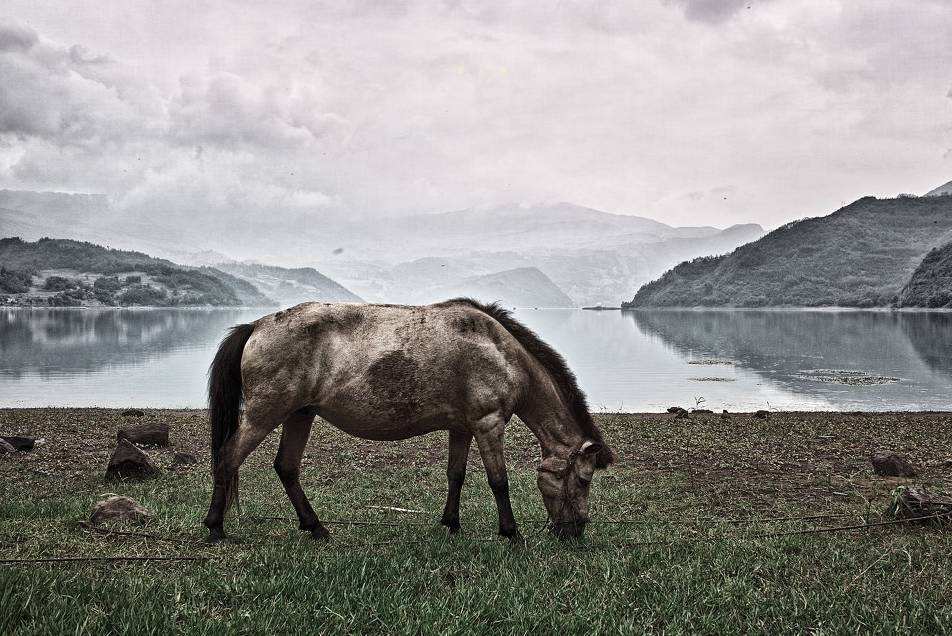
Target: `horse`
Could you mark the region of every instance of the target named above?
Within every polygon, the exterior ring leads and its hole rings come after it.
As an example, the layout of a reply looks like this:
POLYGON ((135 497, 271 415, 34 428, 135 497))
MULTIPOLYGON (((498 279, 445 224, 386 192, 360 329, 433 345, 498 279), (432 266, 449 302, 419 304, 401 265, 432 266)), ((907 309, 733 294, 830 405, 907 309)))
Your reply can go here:
POLYGON ((511 506, 504 452, 504 431, 514 413, 528 426, 542 447, 537 480, 553 533, 561 539, 580 538, 588 521, 588 500, 594 471, 609 466, 615 458, 588 410, 586 398, 562 356, 497 303, 485 304, 466 297, 424 306, 365 304, 304 303, 231 328, 220 344, 209 371, 208 395, 214 487, 205 524, 212 542, 224 538, 224 517, 237 496, 239 466, 269 433, 283 426, 274 468, 298 516, 300 529, 324 541, 330 536, 309 503, 300 483, 300 464, 315 416, 354 436, 374 440, 402 440, 437 431, 448 431, 447 499, 440 523, 452 534, 460 532, 459 505, 471 444, 474 437, 497 505, 499 534, 514 542, 522 540, 511 506))

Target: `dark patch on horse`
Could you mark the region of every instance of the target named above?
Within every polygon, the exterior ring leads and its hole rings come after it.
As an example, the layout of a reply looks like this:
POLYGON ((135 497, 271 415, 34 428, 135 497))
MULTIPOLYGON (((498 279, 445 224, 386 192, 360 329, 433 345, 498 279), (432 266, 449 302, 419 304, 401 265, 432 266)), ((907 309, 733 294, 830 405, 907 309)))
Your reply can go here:
POLYGON ((369 399, 376 407, 392 413, 394 419, 411 420, 418 415, 420 408, 416 397, 427 392, 423 385, 420 365, 402 351, 396 350, 387 353, 372 363, 368 369, 367 376, 370 393, 369 399))
POLYGON ((578 385, 576 377, 560 354, 530 329, 512 317, 511 312, 496 303, 484 304, 470 298, 457 298, 443 302, 439 305, 467 305, 480 311, 496 320, 546 369, 583 433, 603 446, 596 457, 596 467, 603 468, 614 462, 614 455, 605 442, 602 434, 595 424, 589 411, 585 394, 578 385))

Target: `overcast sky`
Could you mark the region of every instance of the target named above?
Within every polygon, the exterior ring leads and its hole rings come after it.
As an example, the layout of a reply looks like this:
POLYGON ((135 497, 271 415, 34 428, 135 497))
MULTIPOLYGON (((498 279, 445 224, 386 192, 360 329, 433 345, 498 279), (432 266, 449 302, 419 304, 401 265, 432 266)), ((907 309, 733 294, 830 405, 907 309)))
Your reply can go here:
POLYGON ((181 218, 198 213, 279 219, 310 215, 434 212, 489 205, 566 201, 614 212, 644 215, 678 225, 756 222, 771 227, 793 218, 822 215, 864 194, 922 193, 952 178, 952 3, 947 0, 671 0, 563 2, 400 2, 280 3, 200 0, 51 2, 4 0, 0 16, 0 187, 107 193, 122 210, 181 218))

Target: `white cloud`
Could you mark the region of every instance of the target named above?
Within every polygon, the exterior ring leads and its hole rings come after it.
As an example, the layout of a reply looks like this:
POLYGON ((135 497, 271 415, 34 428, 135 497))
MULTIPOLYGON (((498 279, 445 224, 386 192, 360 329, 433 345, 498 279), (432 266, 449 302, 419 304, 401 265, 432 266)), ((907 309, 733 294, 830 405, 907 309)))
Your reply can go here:
POLYGON ((824 212, 861 195, 925 190, 950 178, 952 31, 952 6, 937 0, 922 0, 914 11, 889 3, 817 0, 765 1, 660 0, 656 2, 484 3, 457 1, 269 4, 242 2, 144 4, 144 0, 114 5, 79 3, 67 16, 43 3, 11 0, 13 13, 23 18, 0 29, 0 187, 106 191, 129 213, 165 214, 196 225, 204 215, 279 220, 324 214, 376 215, 454 209, 500 202, 562 200, 684 224, 719 224, 758 221, 769 225, 824 212))

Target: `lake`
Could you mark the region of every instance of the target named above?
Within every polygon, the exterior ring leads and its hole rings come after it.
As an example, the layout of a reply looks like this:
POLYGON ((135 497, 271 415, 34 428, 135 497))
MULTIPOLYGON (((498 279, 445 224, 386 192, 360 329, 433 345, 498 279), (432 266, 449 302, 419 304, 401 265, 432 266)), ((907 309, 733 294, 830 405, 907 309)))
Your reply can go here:
MULTIPOLYGON (((869 311, 641 311, 637 312, 519 309, 514 313, 565 355, 596 411, 660 411, 672 405, 734 410, 952 410, 952 313, 869 311)), ((203 407, 205 374, 217 343, 228 326, 256 318, 268 310, 253 309, 1 309, 0 314, 0 406, 203 407)))

